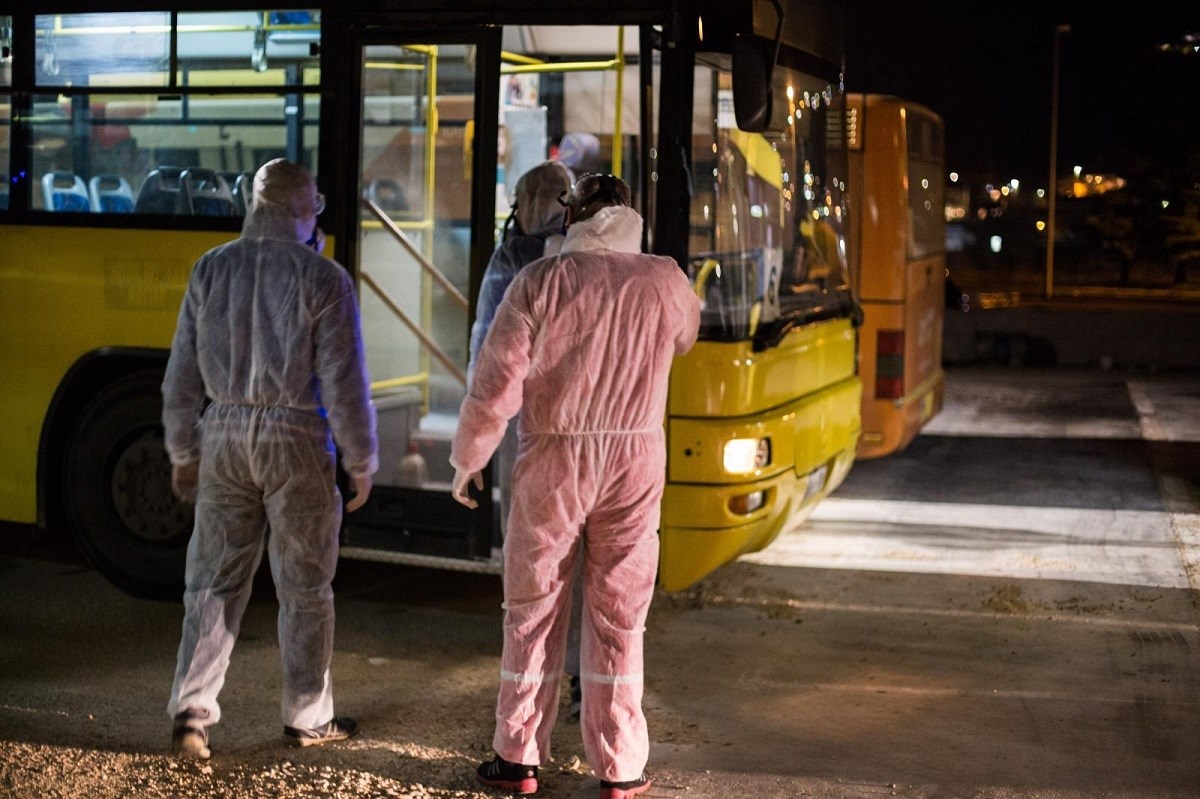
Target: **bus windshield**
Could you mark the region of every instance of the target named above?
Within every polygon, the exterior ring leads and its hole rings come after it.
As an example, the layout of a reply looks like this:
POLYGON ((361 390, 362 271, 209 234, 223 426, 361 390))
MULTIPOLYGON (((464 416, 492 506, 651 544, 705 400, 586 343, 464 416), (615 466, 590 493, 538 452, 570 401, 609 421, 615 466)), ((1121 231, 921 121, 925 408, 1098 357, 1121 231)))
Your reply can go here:
POLYGON ((716 54, 698 55, 692 141, 693 191, 690 214, 689 274, 703 303, 700 339, 731 341, 752 339, 764 346, 775 344, 786 330, 809 321, 851 314, 853 307, 844 241, 846 164, 843 147, 829 147, 829 135, 842 136, 843 93, 836 84, 780 65, 773 71, 773 117, 766 133, 740 131, 734 120, 732 77, 727 57, 716 54))

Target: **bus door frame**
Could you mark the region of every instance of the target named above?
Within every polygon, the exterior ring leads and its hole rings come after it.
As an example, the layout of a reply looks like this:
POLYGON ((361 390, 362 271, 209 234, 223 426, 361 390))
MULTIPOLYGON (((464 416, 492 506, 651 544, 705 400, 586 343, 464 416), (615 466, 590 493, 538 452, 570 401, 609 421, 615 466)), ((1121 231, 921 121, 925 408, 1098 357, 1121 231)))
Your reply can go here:
MULTIPOLYGON (((364 48, 374 45, 418 45, 463 44, 476 46, 475 70, 474 133, 471 160, 470 230, 471 234, 467 325, 462 332, 464 340, 470 335, 483 274, 494 248, 495 212, 495 180, 479 177, 496 175, 497 157, 496 146, 482 147, 479 142, 497 142, 499 113, 501 28, 493 26, 439 28, 406 26, 401 18, 389 19, 388 24, 354 22, 325 28, 324 52, 353 54, 353 66, 333 71, 349 79, 345 86, 331 86, 323 79, 323 94, 332 101, 333 114, 322 112, 322 141, 334 142, 332 156, 338 181, 333 196, 345 198, 337 207, 334 220, 336 234, 335 260, 351 269, 361 297, 364 288, 357 273, 358 223, 362 211, 358 187, 360 176, 363 79, 358 65, 364 48)), ((491 557, 494 514, 500 512, 492 500, 492 472, 490 464, 484 472, 485 484, 477 509, 470 511, 456 504, 449 492, 413 490, 411 496, 418 492, 437 506, 430 514, 443 513, 443 519, 460 519, 465 511, 471 520, 471 535, 464 563, 486 561, 491 557)), ((389 514, 385 503, 377 503, 375 491, 363 511, 373 510, 375 519, 394 517, 396 531, 402 531, 406 514, 402 504, 397 514, 389 514)))

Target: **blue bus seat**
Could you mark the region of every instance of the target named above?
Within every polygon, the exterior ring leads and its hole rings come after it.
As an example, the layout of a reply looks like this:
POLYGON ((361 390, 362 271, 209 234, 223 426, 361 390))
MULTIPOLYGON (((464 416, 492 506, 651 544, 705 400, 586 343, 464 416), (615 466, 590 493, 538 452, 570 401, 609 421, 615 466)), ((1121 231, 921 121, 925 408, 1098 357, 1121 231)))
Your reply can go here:
POLYGON ((179 184, 183 168, 161 165, 146 176, 139 190, 135 204, 135 213, 174 214, 180 193, 179 184))
POLYGON ((100 174, 92 177, 88 184, 89 188, 92 210, 101 213, 133 213, 135 205, 135 198, 130 185, 123 177, 111 174, 100 174))
POLYGON ((202 168, 190 168, 183 171, 180 177, 180 188, 178 196, 176 213, 185 215, 208 216, 237 216, 237 210, 233 196, 226 181, 214 170, 202 168))
POLYGON ((86 212, 91 210, 86 186, 81 177, 71 172, 53 171, 44 175, 42 181, 45 210, 60 212, 86 212))

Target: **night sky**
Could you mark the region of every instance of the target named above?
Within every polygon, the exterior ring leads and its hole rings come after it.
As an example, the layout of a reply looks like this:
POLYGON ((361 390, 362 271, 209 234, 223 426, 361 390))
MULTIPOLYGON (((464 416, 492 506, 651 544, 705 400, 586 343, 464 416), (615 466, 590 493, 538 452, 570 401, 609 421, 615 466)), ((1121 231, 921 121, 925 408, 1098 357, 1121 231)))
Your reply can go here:
POLYGON ((1200 56, 1165 58, 1153 45, 1168 41, 1179 42, 1186 31, 1200 32, 1200 7, 1190 3, 1192 12, 1167 12, 1159 2, 1129 4, 1116 16, 1104 9, 1104 4, 1069 2, 950 3, 943 0, 881 2, 847 0, 847 90, 896 94, 931 106, 946 122, 947 168, 970 176, 1006 181, 1014 176, 1028 186, 1045 186, 1048 180, 1054 28, 1062 22, 1072 29, 1060 39, 1059 174, 1079 163, 1087 171, 1128 171, 1131 153, 1138 151, 1178 160, 1189 157, 1179 146, 1185 138, 1193 150, 1200 144, 1200 56))

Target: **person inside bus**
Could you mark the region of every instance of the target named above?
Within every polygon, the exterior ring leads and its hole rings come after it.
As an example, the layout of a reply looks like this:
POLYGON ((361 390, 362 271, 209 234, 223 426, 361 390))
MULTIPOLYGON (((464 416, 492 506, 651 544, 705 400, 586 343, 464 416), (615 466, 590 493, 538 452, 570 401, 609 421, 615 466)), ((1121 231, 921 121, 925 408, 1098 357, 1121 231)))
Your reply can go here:
MULTIPOLYGON (((507 288, 521 268, 546 254, 553 254, 561 246, 565 209, 558 200, 571 189, 573 174, 561 162, 547 161, 530 169, 518 179, 512 211, 505 225, 500 246, 493 252, 483 276, 469 343, 468 382, 472 376, 488 329, 507 288)), ((512 417, 493 457, 494 470, 501 497, 501 535, 506 525, 511 505, 511 473, 517 454, 517 417, 512 417)), ((570 678, 571 705, 569 711, 573 719, 578 718, 582 699, 579 664, 579 618, 582 608, 582 592, 580 582, 576 581, 577 588, 573 591, 565 672, 570 678)))
POLYGON ((837 234, 826 220, 805 218, 799 224, 794 248, 792 252, 792 267, 785 279, 785 288, 793 293, 800 293, 837 288, 836 283, 844 271, 839 267, 841 260, 838 254, 837 234), (828 285, 832 279, 836 285, 828 285))
POLYGON ((375 410, 371 401, 356 296, 350 276, 340 265, 318 254, 324 242, 316 218, 325 204, 311 175, 300 165, 278 158, 262 166, 254 176, 251 204, 238 239, 208 251, 194 265, 182 305, 162 387, 165 443, 173 467, 172 484, 178 497, 196 503, 194 527, 187 552, 182 634, 168 711, 173 720, 172 750, 184 757, 209 758, 208 728, 221 718, 218 699, 256 570, 266 547, 279 603, 278 630, 283 673, 282 710, 285 740, 303 747, 348 738, 358 730, 355 720, 334 715, 330 675, 334 628, 333 582, 342 505, 335 479, 335 441, 355 494, 345 507, 350 512, 366 503, 378 463, 375 410))
POLYGON ((602 799, 621 799, 646 791, 649 740, 641 706, 644 626, 654 588, 658 559, 658 527, 666 458, 663 422, 672 357, 690 349, 698 334, 700 303, 674 259, 640 253, 643 218, 629 206, 630 188, 615 176, 588 174, 580 177, 565 199, 567 231, 560 253, 522 268, 506 292, 480 352, 452 445, 453 497, 468 507, 478 507, 468 487, 482 488, 481 472, 502 438, 509 419, 520 412, 519 456, 512 477, 512 506, 504 547, 504 636, 492 760, 479 764, 476 778, 485 786, 526 794, 537 790, 538 767, 549 759, 565 653, 571 586, 580 560, 584 609, 581 628, 582 736, 586 755, 601 783, 602 799))

